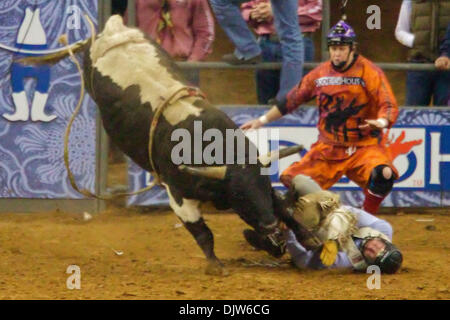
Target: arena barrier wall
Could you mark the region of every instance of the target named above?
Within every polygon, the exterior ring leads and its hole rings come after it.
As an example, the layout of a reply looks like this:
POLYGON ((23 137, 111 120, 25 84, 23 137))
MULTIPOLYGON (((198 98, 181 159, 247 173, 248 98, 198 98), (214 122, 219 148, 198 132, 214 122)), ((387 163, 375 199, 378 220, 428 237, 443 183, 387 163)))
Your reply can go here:
MULTIPOLYGON (((85 199, 70 186, 63 158, 63 144, 66 127, 79 99, 80 91, 80 77, 75 65, 71 60, 65 59, 54 65, 26 66, 14 61, 20 57, 41 55, 51 51, 59 51, 63 46, 57 42, 60 35, 67 33, 69 44, 90 37, 90 28, 82 16, 86 12, 97 26, 98 20, 98 2, 90 0, 79 0, 68 5, 65 1, 41 1, 1 0, 0 5, 0 68, 0 211, 40 211, 54 209, 86 210, 97 211, 99 203, 93 199, 85 199), (14 113, 18 117, 10 117, 14 113)), ((94 102, 86 94, 80 113, 74 122, 69 142, 70 166, 80 187, 88 189, 92 192, 98 192, 97 176, 98 118, 94 102)))
MULTIPOLYGON (((450 108, 409 108, 405 107, 400 109, 399 116, 395 126, 390 130, 389 135, 391 146, 398 155, 393 161, 400 175, 394 186, 392 193, 384 200, 382 205, 386 207, 437 207, 450 206, 450 108)), ((299 160, 317 139, 318 132, 315 126, 318 118, 318 109, 313 107, 303 107, 275 122, 259 130, 279 129, 279 146, 287 146, 295 144, 302 144, 306 149, 300 154, 291 156, 281 160, 277 172, 271 176, 273 186, 280 189, 284 189, 279 180, 279 174, 292 163, 299 160)), ((331 189, 341 194, 343 202, 355 206, 362 205, 364 195, 354 183, 344 177, 331 189)), ((168 205, 168 198, 164 189, 157 187, 149 192, 128 198, 128 205, 139 206, 168 205)), ((266 112, 267 108, 243 106, 239 107, 221 106, 222 110, 239 125, 249 120, 260 116, 266 112)), ((128 176, 129 182, 129 191, 135 191, 146 186, 151 180, 151 175, 138 167, 138 166, 129 160, 128 176)), ((257 144, 260 153, 264 153, 270 149, 277 149, 276 145, 270 139, 271 133, 266 133, 267 139, 259 138, 257 144)))

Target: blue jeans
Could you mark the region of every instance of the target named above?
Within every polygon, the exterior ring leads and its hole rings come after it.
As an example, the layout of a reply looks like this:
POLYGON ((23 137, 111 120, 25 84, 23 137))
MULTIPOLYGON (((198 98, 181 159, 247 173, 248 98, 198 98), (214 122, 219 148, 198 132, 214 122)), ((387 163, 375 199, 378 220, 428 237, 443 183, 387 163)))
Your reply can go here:
MULTIPOLYGON (((268 100, 276 97, 278 91, 280 86, 280 70, 257 70, 255 74, 256 80, 258 104, 267 104, 268 100)), ((263 36, 258 39, 262 53, 263 62, 278 62, 282 61, 282 51, 280 42, 272 41, 263 36)), ((314 60, 314 43, 310 37, 303 37, 304 43, 304 61, 309 62, 314 60)), ((307 74, 305 70, 303 74, 307 74)))
MULTIPOLYGON (((299 25, 297 12, 298 6, 298 0, 271 0, 275 27, 280 38, 282 53, 282 67, 280 79, 280 88, 277 94, 276 98, 280 100, 284 99, 289 90, 299 82, 302 77, 303 60, 304 54, 303 39, 299 25)), ((262 53, 261 50, 255 38, 242 17, 237 0, 209 0, 218 22, 221 26, 236 48, 234 54, 240 59, 249 59, 262 53)))
POLYGON ((431 99, 433 96, 433 105, 438 106, 447 106, 450 98, 450 71, 407 71, 406 88, 407 88, 406 97, 406 105, 415 106, 429 106, 431 99))

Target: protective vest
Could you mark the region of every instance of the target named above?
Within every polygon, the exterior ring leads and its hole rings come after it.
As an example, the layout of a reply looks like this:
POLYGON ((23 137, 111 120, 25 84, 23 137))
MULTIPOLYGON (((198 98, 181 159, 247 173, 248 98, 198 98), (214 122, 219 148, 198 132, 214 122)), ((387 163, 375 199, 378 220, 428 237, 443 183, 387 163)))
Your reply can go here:
POLYGON ((444 38, 447 26, 450 22, 450 0, 412 0, 411 23, 411 32, 415 35, 413 48, 409 50, 408 56, 409 60, 416 60, 434 62, 439 56, 439 47, 444 38))

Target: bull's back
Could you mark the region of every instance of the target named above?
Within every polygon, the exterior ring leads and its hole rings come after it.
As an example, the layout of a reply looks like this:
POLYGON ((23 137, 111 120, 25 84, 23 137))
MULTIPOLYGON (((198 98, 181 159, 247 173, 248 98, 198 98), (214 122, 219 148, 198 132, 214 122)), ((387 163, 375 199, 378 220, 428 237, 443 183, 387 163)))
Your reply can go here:
POLYGON ((104 128, 111 139, 125 154, 131 158, 139 165, 145 169, 150 170, 148 158, 148 145, 149 129, 153 115, 149 103, 143 105, 140 100, 140 88, 136 85, 123 89, 113 81, 110 77, 102 75, 97 69, 93 67, 91 62, 88 48, 85 54, 84 67, 84 75, 87 91, 94 100, 99 108, 100 113, 104 128))

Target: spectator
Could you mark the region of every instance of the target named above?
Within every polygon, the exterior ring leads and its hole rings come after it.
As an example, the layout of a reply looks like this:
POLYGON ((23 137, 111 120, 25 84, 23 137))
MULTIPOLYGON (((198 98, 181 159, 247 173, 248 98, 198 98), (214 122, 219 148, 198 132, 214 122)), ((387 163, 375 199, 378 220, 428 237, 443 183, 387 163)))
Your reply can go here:
MULTIPOLYGON (((214 39, 214 21, 207 0, 136 0, 136 13, 137 17, 136 22, 138 27, 150 37, 160 44, 175 60, 184 61, 199 61, 204 60, 211 51, 211 45, 214 39)), ((199 69, 189 69, 184 72, 187 79, 191 84, 198 86, 199 82, 199 69)))
MULTIPOLYGON (((416 63, 433 63, 439 56, 439 45, 444 38, 445 30, 450 22, 450 1, 446 0, 436 0, 432 1, 420 0, 403 0, 400 11, 395 34, 398 41, 404 45, 410 48, 408 58, 409 62, 416 63)), ((407 82, 406 105, 429 105, 433 96, 433 105, 447 105, 450 79, 450 72, 446 71, 439 70, 435 71, 409 71, 407 74, 407 82)))
POLYGON ((437 69, 442 70, 446 70, 450 69, 450 22, 447 27, 447 29, 446 34, 441 46, 440 51, 440 57, 435 61, 435 65, 437 69))
MULTIPOLYGON (((259 35, 258 40, 262 53, 262 58, 264 62, 278 62, 282 60, 282 50, 281 45, 273 24, 273 15, 270 0, 254 0, 242 4, 241 9, 242 15, 245 21, 254 29, 255 33, 259 35)), ((314 60, 314 44, 312 38, 312 34, 320 27, 320 23, 322 19, 322 0, 298 0, 298 17, 303 36, 304 46, 304 61, 309 62, 314 60)), ((280 86, 280 70, 256 70, 256 77, 258 102, 261 104, 267 104, 270 99, 275 98, 280 86)))
MULTIPOLYGON (((443 42, 440 49, 441 56, 437 59, 436 58, 435 64, 436 68, 440 70, 449 70, 450 68, 450 24, 448 24, 446 34, 443 42)), ((447 98, 447 105, 450 106, 450 83, 448 83, 447 98)))
MULTIPOLYGON (((280 39, 282 50, 282 66, 280 80, 280 88, 275 99, 279 101, 285 99, 287 92, 299 82, 302 77, 303 61, 304 56, 303 39, 298 22, 297 10, 298 8, 298 0, 271 0, 274 18, 274 22, 277 33, 280 39)), ((219 23, 236 47, 234 53, 224 55, 222 60, 231 64, 250 64, 262 62, 261 49, 252 33, 240 13, 238 3, 244 2, 239 0, 210 0, 210 3, 219 23)), ((275 101, 270 102, 275 104, 275 101)))

